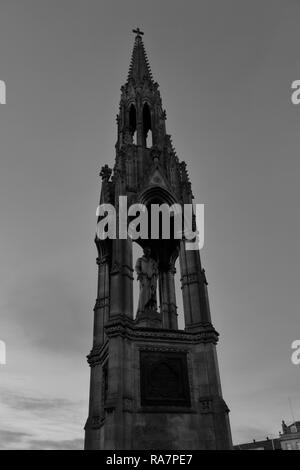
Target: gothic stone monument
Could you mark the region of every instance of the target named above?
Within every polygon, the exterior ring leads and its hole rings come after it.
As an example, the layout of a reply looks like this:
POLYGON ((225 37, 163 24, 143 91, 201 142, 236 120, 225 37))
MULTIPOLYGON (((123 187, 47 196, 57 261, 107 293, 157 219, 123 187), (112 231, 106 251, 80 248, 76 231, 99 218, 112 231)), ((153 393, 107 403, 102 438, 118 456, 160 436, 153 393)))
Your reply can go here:
MULTIPOLYGON (((127 449, 166 449, 170 450, 199 449, 230 449, 232 445, 227 406, 222 397, 216 350, 218 335, 211 322, 206 279, 201 263, 199 251, 186 249, 185 241, 177 239, 136 240, 144 250, 144 255, 137 260, 134 273, 131 238, 101 240, 96 236, 98 275, 98 290, 94 313, 94 325, 93 346, 88 358, 91 371, 89 413, 85 428, 85 448, 114 450, 127 449), (184 330, 178 328, 174 275, 176 261, 179 256, 185 325, 184 330), (139 282, 140 289, 137 312, 133 308, 133 282, 139 282), (156 291, 159 292, 160 309, 156 300, 156 291)), ((165 127, 166 117, 157 83, 153 80, 142 39, 142 32, 137 28, 127 82, 121 89, 120 109, 117 118, 118 135, 116 146, 116 158, 113 170, 106 165, 101 171, 102 183, 100 203, 109 203, 117 207, 120 196, 128 196, 128 204, 141 203, 148 207, 152 204, 179 204, 192 203, 192 191, 185 163, 179 161, 165 127)))

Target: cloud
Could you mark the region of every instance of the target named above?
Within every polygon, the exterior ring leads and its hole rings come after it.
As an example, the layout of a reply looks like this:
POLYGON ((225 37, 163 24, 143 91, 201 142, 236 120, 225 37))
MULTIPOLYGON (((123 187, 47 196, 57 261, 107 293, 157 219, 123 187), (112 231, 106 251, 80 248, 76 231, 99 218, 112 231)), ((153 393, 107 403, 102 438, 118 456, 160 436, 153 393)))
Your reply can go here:
POLYGON ((67 440, 41 440, 33 438, 33 434, 5 429, 0 431, 0 435, 1 449, 4 450, 12 449, 13 450, 21 449, 32 450, 82 450, 84 443, 83 439, 78 438, 67 440))
POLYGON ((19 394, 6 391, 2 395, 1 400, 2 402, 12 408, 19 410, 24 410, 36 412, 44 412, 50 410, 65 409, 71 408, 75 406, 74 402, 70 400, 62 398, 40 398, 27 396, 23 396, 19 394))
POLYGON ((17 447, 22 443, 21 447, 25 446, 24 445, 24 439, 32 437, 30 434, 23 432, 4 429, 5 430, 0 430, 0 438, 1 448, 4 449, 8 449, 12 447, 10 446, 17 447))
POLYGON ((50 440, 33 440, 29 441, 30 447, 27 449, 32 450, 83 450, 83 443, 84 443, 83 439, 74 439, 72 440, 64 440, 60 441, 50 440))
POLYGON ((82 401, 77 401, 59 397, 23 395, 15 392, 11 392, 7 389, 2 389, 0 402, 2 418, 2 426, 3 430, 0 436, 0 445, 1 449, 47 449, 70 450, 83 448, 83 425, 85 417, 85 408, 82 401))

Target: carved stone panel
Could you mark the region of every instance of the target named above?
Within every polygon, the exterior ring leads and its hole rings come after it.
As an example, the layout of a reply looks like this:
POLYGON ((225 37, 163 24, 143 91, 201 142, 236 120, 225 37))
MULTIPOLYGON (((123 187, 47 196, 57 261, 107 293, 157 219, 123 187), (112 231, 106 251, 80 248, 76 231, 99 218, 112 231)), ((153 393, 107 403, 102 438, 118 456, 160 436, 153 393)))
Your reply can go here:
POLYGON ((140 369, 141 391, 141 406, 190 406, 190 394, 186 354, 185 352, 153 351, 140 351, 140 369))

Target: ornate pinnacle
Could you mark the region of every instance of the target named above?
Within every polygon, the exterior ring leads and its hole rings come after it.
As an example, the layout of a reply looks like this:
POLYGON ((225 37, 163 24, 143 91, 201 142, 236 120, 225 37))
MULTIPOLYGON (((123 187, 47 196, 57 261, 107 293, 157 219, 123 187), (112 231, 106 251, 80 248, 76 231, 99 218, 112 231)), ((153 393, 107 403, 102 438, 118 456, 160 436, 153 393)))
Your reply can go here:
POLYGON ((103 181, 107 181, 109 180, 112 173, 112 169, 107 166, 109 165, 106 165, 102 167, 100 172, 99 175, 102 179, 103 181))

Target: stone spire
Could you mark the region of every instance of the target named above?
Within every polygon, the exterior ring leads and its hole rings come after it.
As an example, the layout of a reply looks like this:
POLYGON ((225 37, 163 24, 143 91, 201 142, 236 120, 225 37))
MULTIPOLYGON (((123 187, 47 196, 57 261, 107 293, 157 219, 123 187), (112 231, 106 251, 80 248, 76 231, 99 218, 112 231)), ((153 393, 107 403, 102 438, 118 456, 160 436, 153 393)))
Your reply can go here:
POLYGON ((135 84, 141 82, 146 78, 151 82, 153 82, 153 79, 149 63, 142 39, 143 32, 139 28, 132 30, 136 35, 132 54, 127 81, 134 80, 135 84))

